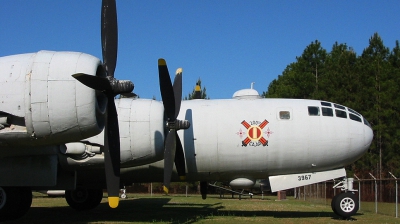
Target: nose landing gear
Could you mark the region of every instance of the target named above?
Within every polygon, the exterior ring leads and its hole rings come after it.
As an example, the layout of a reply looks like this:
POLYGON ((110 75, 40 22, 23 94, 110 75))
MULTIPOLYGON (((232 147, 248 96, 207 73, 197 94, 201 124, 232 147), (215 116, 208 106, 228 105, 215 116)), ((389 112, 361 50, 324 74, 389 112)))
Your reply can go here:
POLYGON ((356 190, 353 189, 353 183, 354 179, 352 178, 344 178, 343 180, 334 186, 334 188, 338 188, 345 192, 343 192, 337 195, 332 198, 331 207, 333 211, 335 214, 344 218, 348 218, 356 214, 359 208, 359 202, 355 194, 356 190))

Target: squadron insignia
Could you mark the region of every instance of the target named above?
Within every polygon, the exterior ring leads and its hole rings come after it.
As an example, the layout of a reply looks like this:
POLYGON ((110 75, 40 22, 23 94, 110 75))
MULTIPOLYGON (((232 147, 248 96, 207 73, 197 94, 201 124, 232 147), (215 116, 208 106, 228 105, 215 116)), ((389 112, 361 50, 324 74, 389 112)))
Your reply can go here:
MULTIPOLYGON (((245 134, 247 134, 246 138, 242 141, 242 146, 246 147, 249 146, 247 145, 256 147, 257 146, 268 146, 268 140, 266 140, 263 136, 264 133, 263 130, 267 125, 269 123, 267 120, 261 121, 263 122, 257 121, 250 121, 250 125, 247 121, 244 120, 240 123, 248 130, 243 132, 240 128, 240 130, 237 134, 242 138, 245 134)), ((268 127, 267 136, 269 137, 272 132, 271 132, 268 127)))

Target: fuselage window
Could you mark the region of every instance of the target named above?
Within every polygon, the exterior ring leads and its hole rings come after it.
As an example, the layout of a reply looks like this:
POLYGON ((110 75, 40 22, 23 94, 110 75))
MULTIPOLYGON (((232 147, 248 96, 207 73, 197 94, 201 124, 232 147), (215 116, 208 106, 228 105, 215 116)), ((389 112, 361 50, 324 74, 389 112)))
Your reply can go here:
POLYGON ((286 119, 284 120, 290 119, 290 112, 288 111, 280 111, 279 113, 280 119, 286 119))
POLYGON ((349 118, 352 120, 359 121, 357 122, 362 122, 361 118, 354 114, 350 113, 349 114, 349 118))
POLYGON ((326 106, 331 107, 331 103, 325 102, 321 102, 322 107, 323 106, 326 106))
POLYGON ((345 107, 337 104, 334 104, 335 108, 336 108, 340 109, 345 110, 345 107))
POLYGON ((333 117, 333 110, 330 108, 322 107, 322 115, 324 116, 328 116, 333 117))
POLYGON ((346 111, 342 111, 342 110, 335 109, 336 117, 345 118, 347 118, 347 114, 346 111))
POLYGON ((309 106, 308 108, 308 112, 310 116, 319 116, 320 114, 319 107, 313 106, 309 106))

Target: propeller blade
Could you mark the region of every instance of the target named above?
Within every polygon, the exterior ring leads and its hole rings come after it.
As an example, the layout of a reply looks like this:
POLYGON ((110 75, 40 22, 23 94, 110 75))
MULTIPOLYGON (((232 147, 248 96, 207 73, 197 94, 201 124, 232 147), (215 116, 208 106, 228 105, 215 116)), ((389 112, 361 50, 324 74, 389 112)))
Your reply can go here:
POLYGON ((169 189, 171 178, 173 166, 173 161, 175 157, 176 145, 176 130, 172 129, 169 133, 166 140, 165 144, 164 161, 164 184, 163 189, 166 194, 170 193, 169 192, 169 189))
POLYGON ((175 100, 173 87, 170 78, 168 70, 166 63, 164 59, 159 59, 158 62, 159 76, 160 90, 165 112, 169 120, 169 121, 173 121, 176 119, 175 114, 175 100))
POLYGON ((180 180, 184 181, 186 178, 185 163, 185 159, 182 145, 180 140, 179 135, 176 135, 176 146, 175 161, 174 159, 176 169, 180 180))
POLYGON ((101 32, 102 50, 103 60, 103 64, 108 76, 114 77, 114 73, 116 65, 117 59, 118 39, 117 16, 116 8, 116 4, 115 0, 102 0, 101 32))
POLYGON ((105 127, 105 148, 104 152, 106 177, 107 185, 108 196, 109 206, 112 208, 116 208, 119 203, 120 175, 120 143, 118 122, 116 109, 113 96, 108 96, 107 113, 108 113, 106 126, 105 127))
POLYGON ((180 109, 182 97, 182 68, 179 68, 176 70, 176 74, 174 79, 173 88, 175 104, 175 118, 178 117, 180 109))
POLYGON ((102 0, 101 19, 101 38, 103 62, 103 67, 108 77, 98 77, 80 73, 74 74, 73 77, 85 85, 93 89, 102 91, 106 95, 108 100, 107 107, 107 118, 105 127, 104 146, 104 155, 106 179, 109 203, 110 207, 114 208, 118 206, 119 202, 120 172, 120 143, 118 121, 117 112, 114 101, 114 97, 119 94, 124 94, 130 96, 136 96, 136 94, 130 92, 135 88, 132 82, 128 80, 118 80, 114 78, 114 74, 116 66, 117 58, 118 38, 117 19, 116 4, 115 0, 102 0))
POLYGON ((101 91, 110 91, 111 89, 112 88, 108 79, 104 77, 101 77, 89 75, 82 73, 79 73, 72 75, 73 77, 83 84, 90 88, 101 91))
POLYGON ((104 153, 105 161, 105 167, 107 187, 109 206, 112 208, 116 208, 119 203, 120 166, 120 143, 118 121, 117 113, 114 101, 115 95, 119 92, 126 92, 126 90, 133 88, 133 84, 130 82, 121 82, 115 79, 114 80, 114 75, 117 59, 118 38, 117 19, 116 4, 115 0, 102 0, 101 21, 101 38, 103 62, 103 66, 105 70, 111 87, 111 91, 105 91, 108 99, 107 110, 107 122, 105 128, 105 155, 104 153))
POLYGON ((187 121, 182 121, 175 119, 178 117, 181 105, 182 91, 182 69, 180 68, 176 70, 176 74, 174 80, 174 84, 172 85, 166 63, 164 59, 159 59, 158 62, 159 73, 160 89, 165 112, 168 119, 167 124, 167 128, 169 129, 169 133, 165 142, 164 161, 164 190, 166 194, 168 194, 173 168, 173 160, 180 176, 184 179, 186 175, 185 170, 185 162, 183 148, 179 138, 176 132, 181 129, 186 129, 190 127, 190 123, 187 121))

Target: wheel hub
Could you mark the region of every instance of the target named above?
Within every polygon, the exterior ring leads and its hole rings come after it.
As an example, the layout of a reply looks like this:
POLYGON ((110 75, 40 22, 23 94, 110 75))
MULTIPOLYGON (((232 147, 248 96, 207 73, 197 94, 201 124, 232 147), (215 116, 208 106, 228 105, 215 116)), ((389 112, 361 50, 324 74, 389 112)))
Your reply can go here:
POLYGON ((343 198, 340 203, 340 205, 341 209, 345 212, 350 212, 354 210, 355 206, 355 202, 350 198, 343 198))
POLYGON ((73 200, 76 202, 85 202, 87 200, 88 196, 88 192, 85 190, 79 189, 75 189, 77 190, 73 191, 71 195, 73 200))

